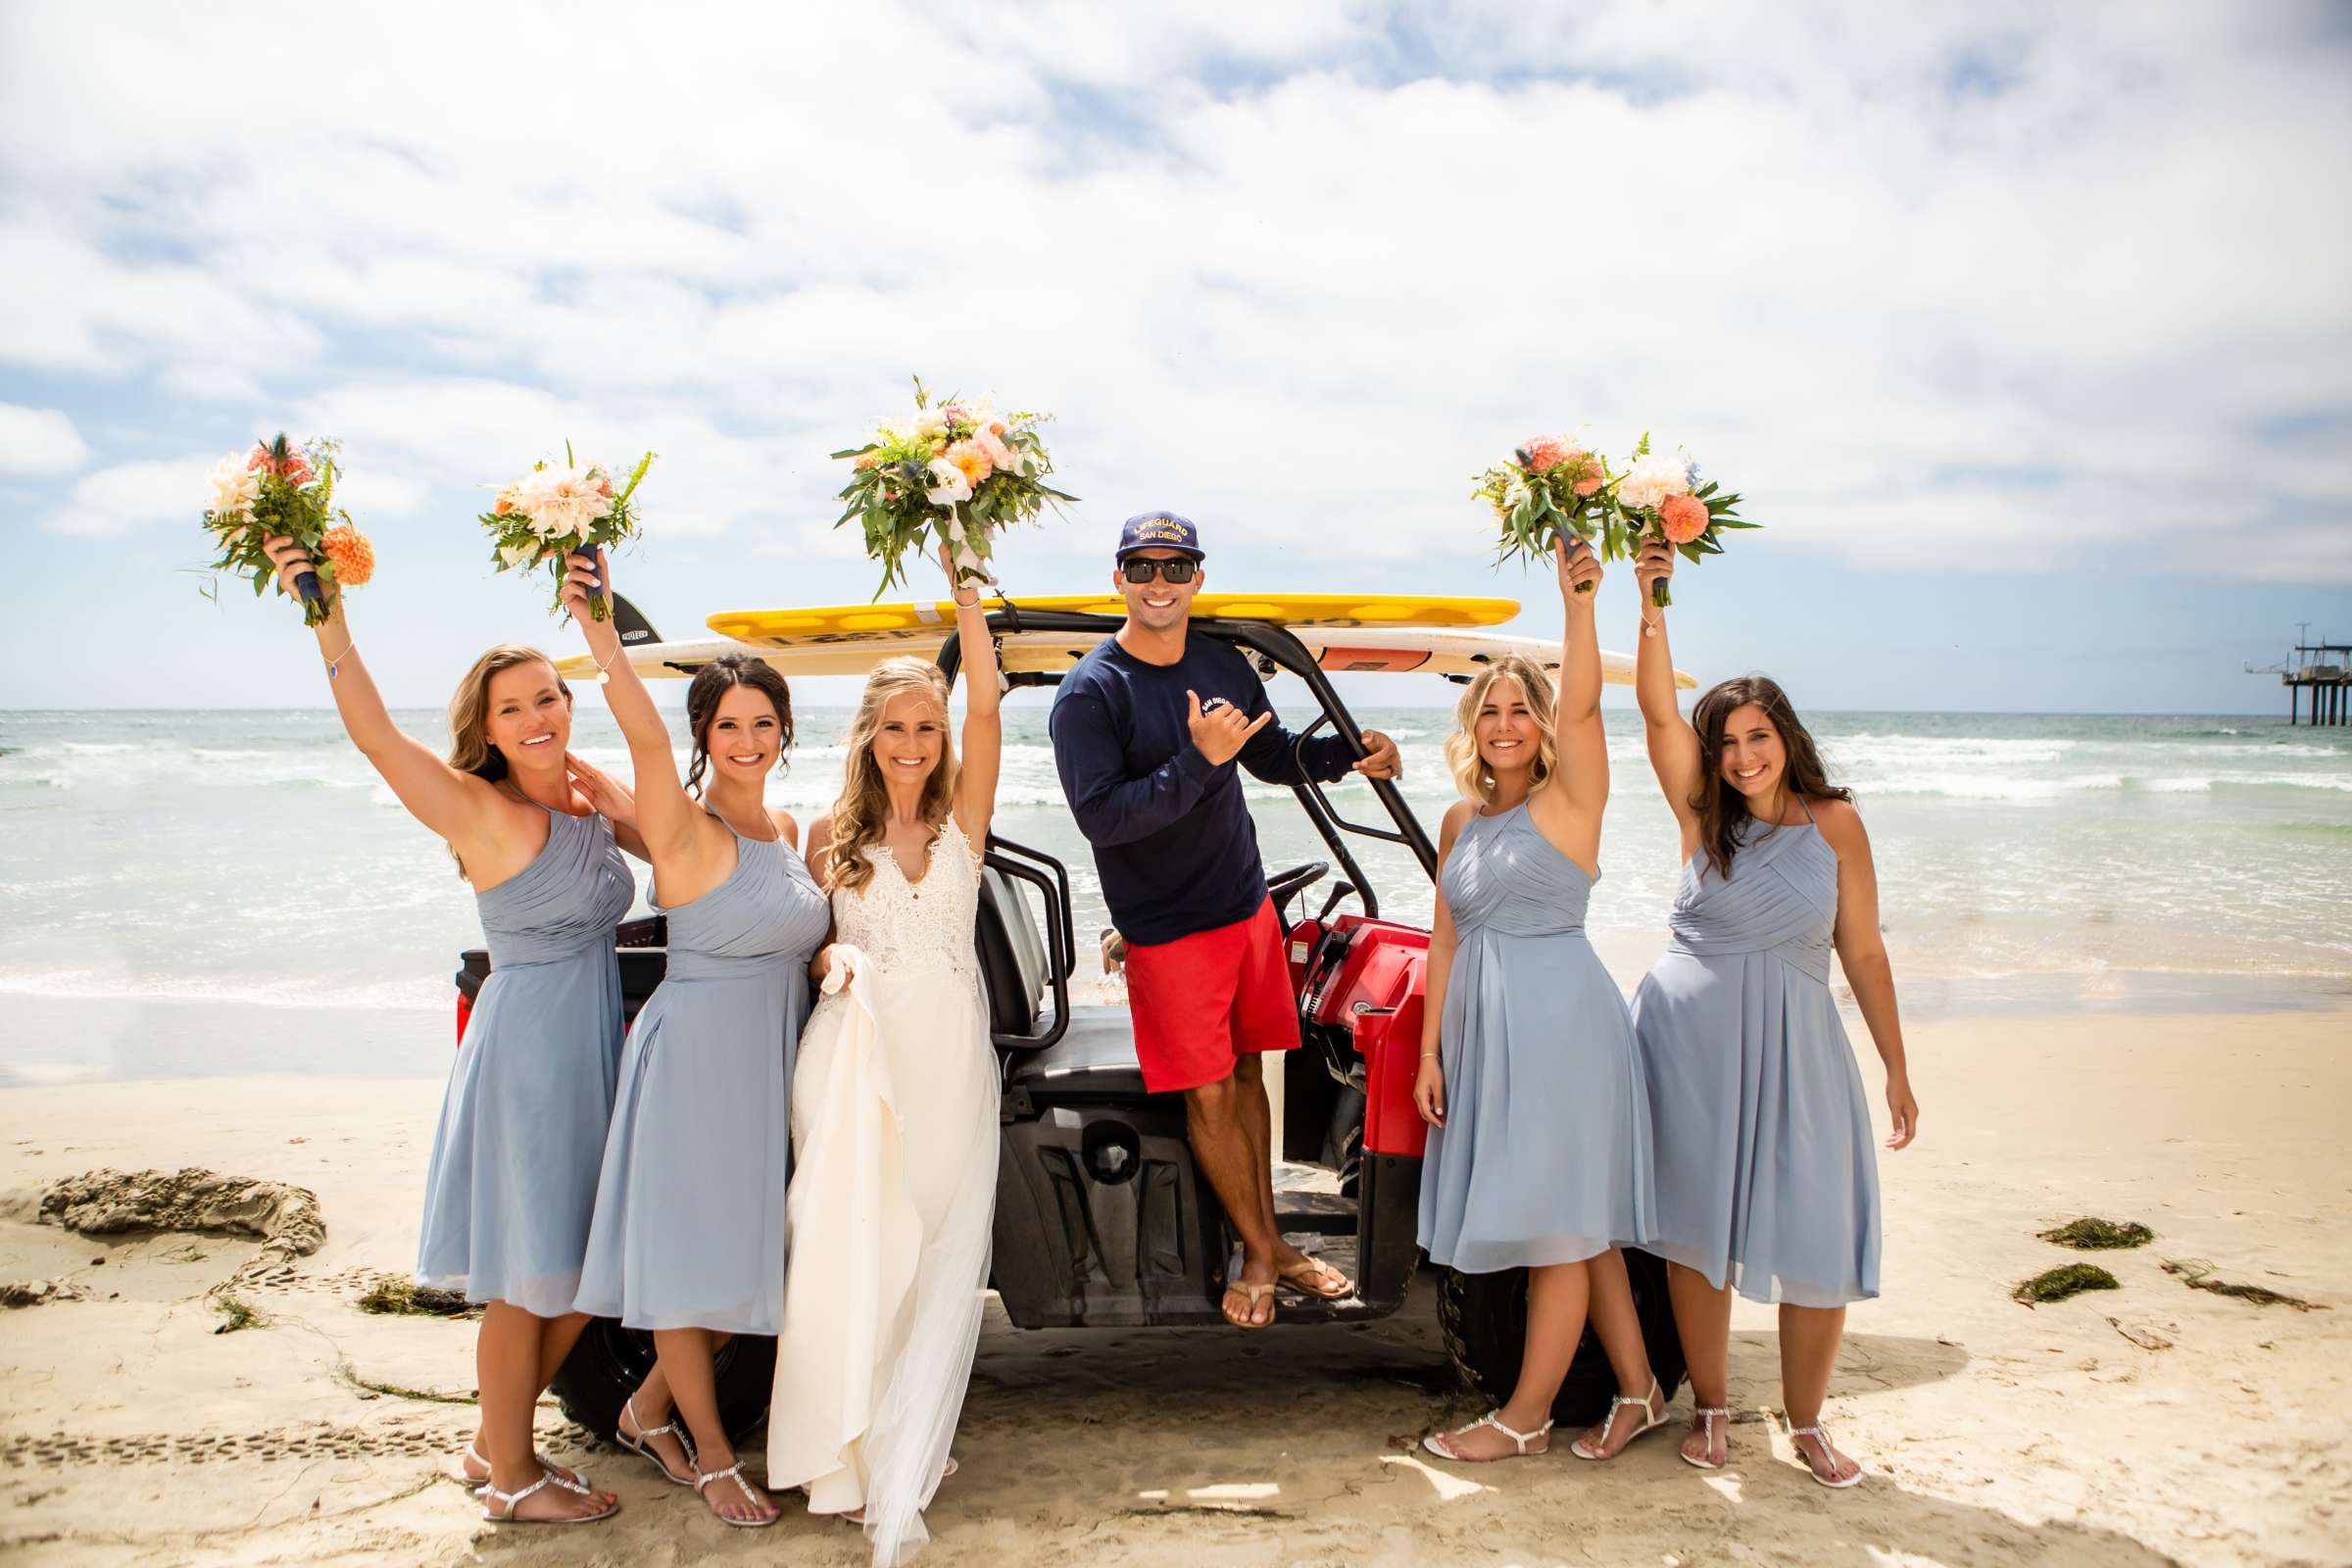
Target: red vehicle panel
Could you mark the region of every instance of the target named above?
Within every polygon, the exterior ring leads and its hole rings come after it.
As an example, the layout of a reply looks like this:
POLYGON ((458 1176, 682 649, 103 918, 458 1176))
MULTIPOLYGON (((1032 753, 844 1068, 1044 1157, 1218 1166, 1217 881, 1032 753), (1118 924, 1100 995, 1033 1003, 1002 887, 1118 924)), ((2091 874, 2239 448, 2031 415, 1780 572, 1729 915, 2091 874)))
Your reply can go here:
POLYGON ((1315 922, 1305 920, 1293 928, 1290 950, 1295 974, 1312 1006, 1308 1021, 1348 1029, 1365 1064, 1366 1120, 1363 1146, 1368 1152, 1421 1156, 1427 1129, 1412 1102, 1412 1089, 1418 1071, 1428 933, 1409 926, 1358 916, 1341 916, 1332 925, 1348 940, 1336 975, 1306 975, 1322 934, 1315 922))

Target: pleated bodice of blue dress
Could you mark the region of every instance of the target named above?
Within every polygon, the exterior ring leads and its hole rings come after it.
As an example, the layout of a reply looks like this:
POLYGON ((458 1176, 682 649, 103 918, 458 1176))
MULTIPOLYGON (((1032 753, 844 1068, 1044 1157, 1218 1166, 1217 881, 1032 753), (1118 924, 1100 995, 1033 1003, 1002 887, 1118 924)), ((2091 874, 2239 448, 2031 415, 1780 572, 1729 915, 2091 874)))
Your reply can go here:
POLYGON ((718 885, 669 909, 665 976, 628 1034, 577 1303, 579 1309, 644 1329, 699 1328, 771 1336, 781 1327, 790 1150, 790 1085, 798 1037, 810 1004, 808 965, 830 926, 828 904, 793 846, 736 836, 737 865, 718 885))
POLYGON ((1475 812, 1456 838, 1441 877, 1457 943, 1446 984, 1440 1034, 1446 1121, 1429 1133, 1422 1170, 1419 1240, 1433 1261, 1472 1273, 1578 1261, 1621 1244, 1644 1242, 1651 1228, 1649 1109, 1625 1000, 1584 934, 1592 878, 1544 837, 1523 805, 1491 816, 1475 812))
POLYGON ((1838 903, 1838 857, 1811 821, 1767 827, 1750 820, 1725 878, 1699 852, 1684 867, 1670 920, 1671 946, 1640 987, 1633 1009, 1650 1093, 1657 1156, 1658 1241, 1650 1250, 1758 1300, 1830 1308, 1879 1294, 1880 1227, 1876 1152, 1862 1080, 1829 983, 1838 903))
POLYGON ((574 816, 550 808, 548 841, 528 866, 476 898, 492 967, 477 996, 452 1069, 430 1160, 416 1274, 420 1283, 461 1291, 472 1301, 501 1300, 546 1317, 571 1311, 590 1226, 622 1042, 622 1004, 613 930, 632 903, 631 877, 603 816, 574 816))

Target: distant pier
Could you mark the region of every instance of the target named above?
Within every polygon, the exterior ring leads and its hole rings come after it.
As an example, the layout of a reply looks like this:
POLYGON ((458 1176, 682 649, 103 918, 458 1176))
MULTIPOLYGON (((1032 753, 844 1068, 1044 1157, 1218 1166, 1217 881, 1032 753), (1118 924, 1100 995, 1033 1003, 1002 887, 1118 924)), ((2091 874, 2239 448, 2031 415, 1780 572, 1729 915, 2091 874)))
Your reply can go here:
POLYGON ((2352 644, 2296 644, 2292 661, 2258 672, 2277 671, 2289 694, 2290 725, 2301 722, 2302 692, 2310 690, 2310 722, 2315 725, 2343 725, 2352 721, 2352 710, 2347 704, 2347 690, 2352 687, 2352 644))

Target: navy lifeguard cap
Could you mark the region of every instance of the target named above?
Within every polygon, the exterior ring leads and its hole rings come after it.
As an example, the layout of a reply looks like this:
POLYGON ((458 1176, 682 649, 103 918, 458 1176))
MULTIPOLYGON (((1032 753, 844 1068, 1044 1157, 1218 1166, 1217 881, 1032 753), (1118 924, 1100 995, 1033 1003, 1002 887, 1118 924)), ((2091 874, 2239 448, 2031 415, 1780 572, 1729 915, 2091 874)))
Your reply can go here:
POLYGON ((1204 560, 1204 553, 1200 547, 1197 527, 1188 519, 1163 510, 1137 514, 1126 519, 1114 560, 1122 562, 1131 554, 1146 549, 1161 548, 1175 550, 1198 562, 1204 560))

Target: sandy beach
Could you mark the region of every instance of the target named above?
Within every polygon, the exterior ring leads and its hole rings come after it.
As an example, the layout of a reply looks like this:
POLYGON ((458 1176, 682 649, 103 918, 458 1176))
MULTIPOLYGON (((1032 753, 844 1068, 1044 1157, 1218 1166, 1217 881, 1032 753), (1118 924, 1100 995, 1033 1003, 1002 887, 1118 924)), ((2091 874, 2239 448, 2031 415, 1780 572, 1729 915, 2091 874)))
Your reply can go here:
MULTIPOLYGON (((1844 1494, 1811 1485, 1779 1430, 1770 1309, 1740 1306, 1734 1373, 1735 1465, 1711 1478, 1682 1466, 1662 1431, 1605 1468, 1566 1456, 1480 1469, 1426 1464, 1414 1443, 1431 1426, 1477 1412, 1451 1380, 1425 1288, 1398 1317, 1356 1329, 1024 1333, 992 1316, 957 1448, 964 1467, 932 1510, 933 1564, 1612 1563, 2332 1563, 2352 1558, 2352 1233, 2340 1115, 2352 1099, 2352 1014, 2304 1008, 2265 1013, 1949 1018, 1911 1030, 1924 1139, 1882 1164, 1886 1196, 1886 1297, 1855 1309, 1828 1415, 1870 1478, 1844 1494), (2139 1250, 2076 1255, 2034 1234, 2081 1213, 2143 1221, 2158 1239, 2139 1250), (2112 1269, 2122 1288, 2030 1309, 2009 1299, 2016 1281, 2084 1255, 2112 1269), (2323 1304, 2310 1312, 2189 1289, 2167 1258, 2323 1304)), ((617 1520, 587 1531, 493 1529, 448 1476, 472 1420, 469 1324, 358 1311, 368 1284, 406 1271, 437 1082, 258 1077, 18 1088, 5 1093, 0 1281, 53 1280, 79 1294, 0 1314, 0 1556, 28 1565, 307 1562, 664 1564, 708 1560, 863 1561, 858 1535, 794 1511, 771 1533, 728 1532, 632 1459, 584 1443, 548 1407, 542 1441, 625 1498, 617 1520), (320 1250, 233 1292, 259 1318, 233 1334, 210 1292, 254 1261, 260 1243, 223 1235, 81 1236, 33 1220, 41 1190, 88 1170, 195 1167, 315 1191, 328 1230, 320 1250)))

